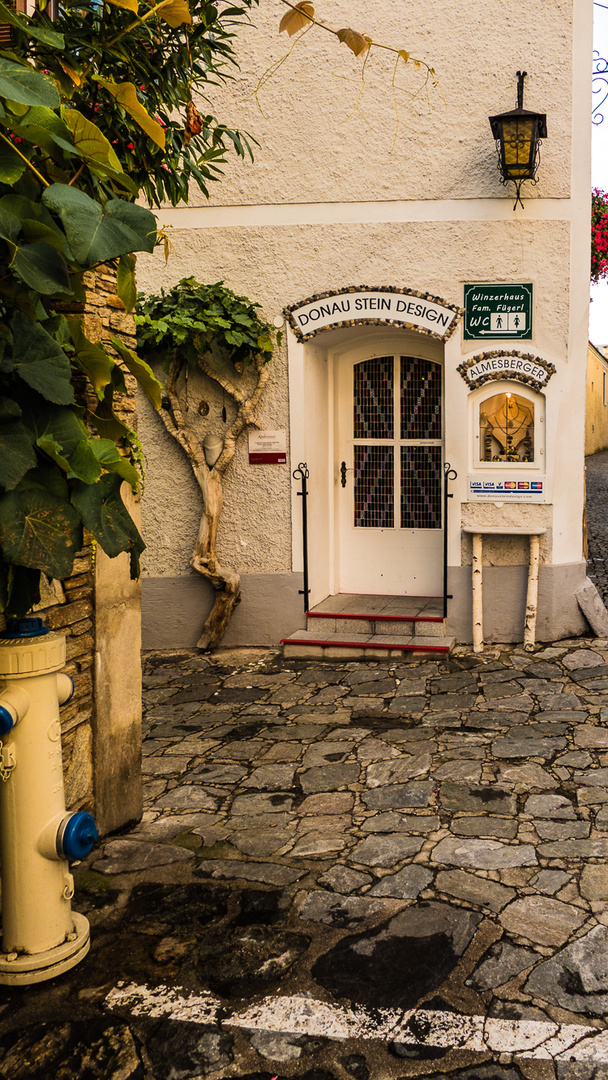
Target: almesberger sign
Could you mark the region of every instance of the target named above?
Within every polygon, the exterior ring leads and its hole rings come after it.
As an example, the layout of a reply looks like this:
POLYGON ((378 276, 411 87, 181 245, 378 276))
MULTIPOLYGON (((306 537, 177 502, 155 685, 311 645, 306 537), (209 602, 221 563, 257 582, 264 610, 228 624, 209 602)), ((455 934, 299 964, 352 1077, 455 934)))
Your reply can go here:
POLYGON ((303 342, 323 330, 360 324, 387 325, 416 330, 446 340, 454 329, 463 310, 428 294, 388 287, 375 288, 364 286, 358 286, 335 292, 319 294, 301 303, 287 307, 284 312, 296 336, 303 342))
POLYGON ((495 350, 482 354, 477 354, 458 366, 457 370, 470 387, 480 386, 489 381, 507 379, 516 380, 539 390, 545 386, 556 369, 554 365, 540 357, 515 351, 501 350, 495 350))

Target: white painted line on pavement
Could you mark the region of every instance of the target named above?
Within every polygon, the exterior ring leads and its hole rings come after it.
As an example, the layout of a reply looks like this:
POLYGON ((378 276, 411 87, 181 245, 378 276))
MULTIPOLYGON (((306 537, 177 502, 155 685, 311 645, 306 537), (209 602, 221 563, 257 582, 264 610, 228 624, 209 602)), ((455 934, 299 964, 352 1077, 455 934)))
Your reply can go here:
MULTIPOLYGON (((532 1020, 508 1020, 421 1009, 402 1010, 378 1009, 372 1013, 361 1007, 348 1008, 329 1004, 304 995, 269 997, 242 1012, 222 1017, 221 1026, 296 1035, 306 1035, 339 1040, 350 1038, 396 1042, 413 1046, 461 1049, 479 1053, 514 1054, 521 1058, 575 1062, 608 1063, 608 1031, 589 1026, 532 1020)), ((161 1017, 198 1024, 217 1024, 221 1008, 225 1015, 227 1006, 209 992, 180 996, 177 990, 164 986, 128 985, 120 984, 107 996, 105 1004, 111 1010, 126 1010, 135 1016, 161 1017)))

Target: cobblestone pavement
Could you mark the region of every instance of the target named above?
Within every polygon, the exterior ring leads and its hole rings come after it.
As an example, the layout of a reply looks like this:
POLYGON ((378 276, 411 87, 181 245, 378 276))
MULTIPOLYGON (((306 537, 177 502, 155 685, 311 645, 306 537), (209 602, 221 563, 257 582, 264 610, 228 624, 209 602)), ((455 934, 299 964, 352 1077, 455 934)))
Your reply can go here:
POLYGON ((207 659, 198 654, 148 655, 145 666, 145 819, 125 835, 107 838, 77 870, 74 907, 92 922, 92 952, 77 968, 43 985, 0 991, 0 1077, 4 1080, 173 1080, 235 1078, 242 1080, 389 1080, 417 1076, 446 1080, 607 1080, 608 1068, 608 640, 560 642, 530 654, 515 646, 489 648, 479 657, 459 648, 451 660, 397 664, 287 661, 271 650, 224 650, 207 659))
POLYGON ((604 601, 608 606, 608 450, 586 458, 586 463, 588 564, 588 572, 604 601))

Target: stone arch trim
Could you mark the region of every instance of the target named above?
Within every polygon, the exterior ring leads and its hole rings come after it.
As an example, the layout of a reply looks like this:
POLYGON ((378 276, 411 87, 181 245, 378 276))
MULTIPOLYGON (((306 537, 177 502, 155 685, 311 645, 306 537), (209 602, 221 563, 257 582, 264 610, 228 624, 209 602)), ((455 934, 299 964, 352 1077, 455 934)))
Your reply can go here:
POLYGON ((394 286, 376 286, 358 285, 319 293, 284 308, 284 315, 298 340, 305 342, 325 330, 360 325, 376 325, 411 330, 445 341, 452 335, 464 313, 463 308, 428 293, 394 286))

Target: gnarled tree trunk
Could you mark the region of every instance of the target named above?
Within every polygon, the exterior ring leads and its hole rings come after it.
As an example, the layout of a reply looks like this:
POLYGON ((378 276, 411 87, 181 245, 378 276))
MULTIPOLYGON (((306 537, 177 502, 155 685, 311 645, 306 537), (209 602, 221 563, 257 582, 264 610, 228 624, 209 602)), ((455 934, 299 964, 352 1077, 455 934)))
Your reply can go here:
POLYGON ((241 599, 240 578, 238 573, 220 562, 217 549, 217 538, 223 503, 223 478, 234 457, 238 438, 249 427, 259 428, 256 411, 268 382, 268 365, 260 354, 254 361, 256 384, 250 395, 223 373, 215 370, 204 356, 199 356, 197 366, 200 371, 232 398, 237 410, 236 417, 225 433, 221 454, 213 466, 207 464, 202 444, 198 435, 185 419, 185 408, 180 397, 185 394, 187 382, 180 378, 184 369, 183 361, 176 360, 172 363, 160 415, 166 429, 182 448, 187 456, 202 496, 201 518, 191 564, 194 570, 211 583, 215 594, 213 607, 204 625, 197 647, 203 650, 210 650, 218 646, 227 630, 233 611, 241 599))

